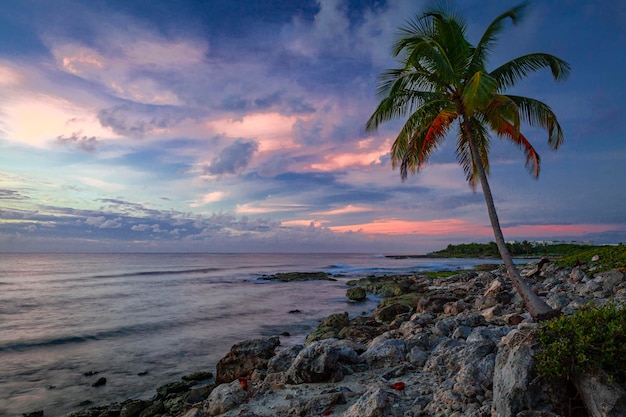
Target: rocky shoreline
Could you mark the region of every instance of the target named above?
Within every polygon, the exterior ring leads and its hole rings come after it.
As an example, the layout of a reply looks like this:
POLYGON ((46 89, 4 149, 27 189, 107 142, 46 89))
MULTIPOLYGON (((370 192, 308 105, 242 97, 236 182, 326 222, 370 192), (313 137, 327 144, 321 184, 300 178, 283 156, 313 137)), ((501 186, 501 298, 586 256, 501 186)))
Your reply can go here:
MULTIPOLYGON (((370 316, 348 317, 347 313, 334 314, 323 320, 302 345, 281 348, 279 336, 238 342, 218 363, 214 373, 204 370, 159 388, 150 400, 134 399, 71 413, 65 417, 145 417, 156 416, 189 417, 219 416, 267 417, 271 416, 416 417, 424 416, 491 417, 626 416, 626 397, 623 387, 601 381, 604 390, 595 414, 592 405, 584 404, 569 385, 536 377, 533 354, 538 350, 537 325, 523 309, 522 301, 511 286, 501 266, 493 271, 464 271, 448 277, 434 278, 424 275, 371 277, 349 282, 348 290, 357 288, 386 297, 370 316)), ((615 270, 594 274, 583 268, 561 268, 550 262, 543 261, 522 266, 522 273, 533 289, 554 308, 569 314, 591 301, 601 305, 610 300, 626 305, 626 278, 623 272, 615 270)), ((586 383, 595 389, 600 384, 597 379, 586 383)), ((24 416, 35 417, 44 413, 36 412, 24 416)))

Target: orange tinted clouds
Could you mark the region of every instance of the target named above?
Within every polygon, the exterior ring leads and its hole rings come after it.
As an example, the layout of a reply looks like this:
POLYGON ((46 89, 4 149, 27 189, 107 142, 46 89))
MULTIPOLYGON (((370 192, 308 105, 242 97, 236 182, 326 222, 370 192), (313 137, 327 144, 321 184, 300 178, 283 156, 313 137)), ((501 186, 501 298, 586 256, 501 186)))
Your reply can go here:
POLYGON ((338 232, 361 232, 367 234, 410 235, 408 234, 430 235, 459 234, 482 234, 486 233, 483 227, 474 225, 463 219, 450 219, 423 221, 411 221, 396 219, 380 219, 370 223, 342 226, 336 226, 328 227, 332 230, 338 232))

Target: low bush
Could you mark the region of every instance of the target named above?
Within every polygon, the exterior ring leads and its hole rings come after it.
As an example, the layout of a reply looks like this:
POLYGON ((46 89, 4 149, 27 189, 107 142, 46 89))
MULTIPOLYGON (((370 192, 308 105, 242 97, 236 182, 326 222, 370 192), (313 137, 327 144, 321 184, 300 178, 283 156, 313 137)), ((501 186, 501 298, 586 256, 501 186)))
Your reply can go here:
POLYGON ((568 379, 575 374, 592 373, 602 370, 615 380, 626 387, 626 308, 610 303, 600 307, 594 305, 590 303, 570 316, 561 316, 542 324, 539 330, 539 336, 541 348, 536 356, 538 373, 544 377, 568 379))

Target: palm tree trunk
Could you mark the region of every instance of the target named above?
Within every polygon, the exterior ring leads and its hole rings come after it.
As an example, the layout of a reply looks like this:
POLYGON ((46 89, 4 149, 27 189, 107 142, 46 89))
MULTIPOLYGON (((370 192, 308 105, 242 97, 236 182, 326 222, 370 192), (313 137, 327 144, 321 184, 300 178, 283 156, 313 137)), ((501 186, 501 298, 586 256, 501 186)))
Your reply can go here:
POLYGON ((462 119, 463 127, 467 135, 473 162, 479 178, 483 192, 496 242, 499 252, 508 272, 508 274, 514 286, 521 297, 527 310, 535 320, 540 321, 549 319, 559 315, 559 312, 554 310, 530 289, 521 276, 513 261, 506 245, 499 221, 490 188, 481 158, 472 133, 466 119, 462 119))

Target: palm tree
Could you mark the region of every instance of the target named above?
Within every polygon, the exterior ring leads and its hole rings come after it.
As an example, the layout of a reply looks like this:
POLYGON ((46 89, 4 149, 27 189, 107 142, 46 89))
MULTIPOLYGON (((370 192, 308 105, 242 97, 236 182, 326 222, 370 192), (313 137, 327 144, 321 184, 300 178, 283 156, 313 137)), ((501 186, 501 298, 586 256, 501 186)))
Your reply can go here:
POLYGON ((542 128, 548 132, 548 144, 555 151, 563 141, 563 133, 556 117, 549 106, 535 99, 503 93, 530 73, 548 67, 556 81, 567 79, 570 69, 567 63, 550 54, 534 53, 515 58, 490 72, 485 69, 487 59, 507 19, 517 24, 527 4, 523 4, 507 11, 499 16, 488 26, 475 47, 466 40, 466 24, 458 14, 442 7, 424 13, 400 28, 401 36, 394 46, 393 55, 399 59, 400 67, 381 73, 378 91, 381 101, 367 123, 366 129, 371 132, 384 122, 400 118, 406 120, 391 148, 391 155, 394 168, 400 167, 402 180, 420 171, 454 125, 458 128, 456 155, 473 189, 480 181, 497 246, 510 277, 531 316, 537 320, 547 319, 557 314, 527 286, 514 265, 504 240, 487 177, 489 170, 490 131, 500 138, 511 141, 525 152, 527 169, 535 177, 539 175, 540 157, 521 131, 521 123, 542 128))

